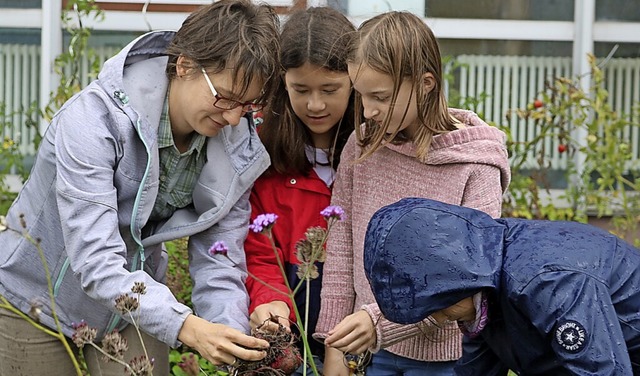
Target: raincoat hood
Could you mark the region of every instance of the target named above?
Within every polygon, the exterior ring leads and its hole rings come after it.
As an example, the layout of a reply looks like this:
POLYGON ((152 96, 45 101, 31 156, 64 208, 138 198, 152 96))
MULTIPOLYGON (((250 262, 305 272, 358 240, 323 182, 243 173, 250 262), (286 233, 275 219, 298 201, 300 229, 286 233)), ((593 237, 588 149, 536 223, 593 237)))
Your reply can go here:
POLYGON ((388 320, 402 324, 409 324, 421 321, 433 313, 450 306, 484 289, 497 289, 500 278, 504 241, 505 226, 480 211, 420 198, 406 198, 380 209, 373 215, 367 229, 364 247, 364 260, 365 272, 380 310, 388 320))

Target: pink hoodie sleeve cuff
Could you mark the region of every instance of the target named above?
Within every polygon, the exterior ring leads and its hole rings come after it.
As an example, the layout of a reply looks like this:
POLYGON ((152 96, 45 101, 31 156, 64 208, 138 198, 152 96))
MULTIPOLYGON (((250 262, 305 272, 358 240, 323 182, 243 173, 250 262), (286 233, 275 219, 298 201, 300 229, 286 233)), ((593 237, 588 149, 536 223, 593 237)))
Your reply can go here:
POLYGON ((382 315, 379 310, 377 305, 362 305, 361 309, 365 310, 369 315, 374 325, 375 330, 376 334, 376 340, 373 346, 368 349, 372 353, 377 353, 381 349, 382 339, 382 333, 381 326, 377 324, 382 315))

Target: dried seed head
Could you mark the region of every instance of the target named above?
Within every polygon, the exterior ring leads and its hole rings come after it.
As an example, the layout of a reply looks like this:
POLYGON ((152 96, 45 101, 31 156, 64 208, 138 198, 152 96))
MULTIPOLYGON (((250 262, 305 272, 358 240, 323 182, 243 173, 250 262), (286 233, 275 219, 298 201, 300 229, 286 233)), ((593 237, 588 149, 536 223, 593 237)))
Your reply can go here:
MULTIPOLYGON (((105 336, 102 341, 102 350, 106 353, 110 355, 119 360, 123 360, 124 354, 128 349, 128 344, 126 339, 122 337, 118 330, 115 330, 105 336)), ((106 362, 110 359, 106 356, 102 357, 106 362)))
POLYGON ((318 267, 314 264, 299 264, 298 267, 296 274, 300 279, 315 279, 319 277, 318 267))
POLYGON ((305 233, 305 236, 309 241, 314 248, 322 247, 325 240, 326 230, 320 227, 309 227, 305 233))
POLYGON ((146 287, 144 283, 145 282, 134 282, 134 285, 131 290, 133 293, 138 294, 144 295, 146 292, 146 287))
POLYGON ((98 331, 94 328, 90 328, 86 322, 83 319, 80 323, 76 324, 72 324, 74 331, 72 338, 73 342, 80 348, 81 348, 86 344, 90 343, 94 341, 98 331))
POLYGON ((132 376, 153 376, 153 370, 154 360, 153 358, 149 360, 145 355, 141 355, 130 360, 129 365, 132 369, 126 369, 127 375, 132 376))
POLYGON ((39 301, 37 300, 32 300, 30 303, 30 308, 28 314, 34 321, 39 322, 40 322, 40 316, 42 312, 42 308, 43 304, 39 301))
POLYGON ((313 247, 310 241, 306 239, 301 239, 296 243, 295 247, 297 251, 296 255, 299 261, 303 263, 311 261, 312 256, 313 252, 313 247))
POLYGON ((115 306, 118 311, 122 314, 127 314, 125 313, 136 311, 139 306, 138 299, 134 297, 127 294, 124 294, 117 297, 115 301, 116 305, 115 306))

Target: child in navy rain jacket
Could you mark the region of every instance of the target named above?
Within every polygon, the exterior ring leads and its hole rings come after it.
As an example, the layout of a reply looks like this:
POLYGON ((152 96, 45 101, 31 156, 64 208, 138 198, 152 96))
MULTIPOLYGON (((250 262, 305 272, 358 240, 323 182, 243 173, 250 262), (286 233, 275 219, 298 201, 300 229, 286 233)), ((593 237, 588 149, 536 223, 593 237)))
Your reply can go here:
POLYGON ((408 198, 382 208, 373 216, 366 234, 364 260, 366 274, 381 310, 387 319, 403 324, 419 323, 423 320, 456 321, 465 335, 464 354, 456 368, 457 375, 507 375, 508 368, 521 375, 639 375, 640 369, 640 251, 613 235, 592 226, 572 222, 494 219, 480 211, 420 198, 408 198))

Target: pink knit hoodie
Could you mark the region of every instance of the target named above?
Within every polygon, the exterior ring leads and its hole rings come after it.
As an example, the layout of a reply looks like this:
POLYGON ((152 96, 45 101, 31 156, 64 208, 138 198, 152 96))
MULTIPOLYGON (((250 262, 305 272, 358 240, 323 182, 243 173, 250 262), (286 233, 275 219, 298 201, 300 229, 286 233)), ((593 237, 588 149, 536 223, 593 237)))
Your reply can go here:
POLYGON ((446 361, 458 359, 461 355, 461 334, 455 325, 423 336, 423 328, 432 326, 428 321, 415 325, 401 325, 390 322, 382 317, 364 273, 363 260, 364 237, 369 220, 377 209, 406 197, 423 197, 481 210, 494 217, 500 217, 503 193, 509 184, 510 176, 504 133, 488 125, 471 111, 450 109, 450 113, 467 127, 434 137, 425 164, 416 159, 414 144, 386 145, 360 163, 353 163, 361 153, 353 133, 343 151, 331 203, 345 208, 347 218, 333 227, 327 246, 327 257, 324 265, 320 315, 314 338, 326 338, 327 332, 348 315, 360 309, 367 310, 376 326, 377 336, 376 347, 371 349, 374 353, 382 348, 400 356, 423 361, 446 361))

